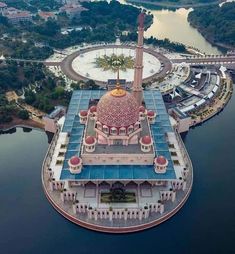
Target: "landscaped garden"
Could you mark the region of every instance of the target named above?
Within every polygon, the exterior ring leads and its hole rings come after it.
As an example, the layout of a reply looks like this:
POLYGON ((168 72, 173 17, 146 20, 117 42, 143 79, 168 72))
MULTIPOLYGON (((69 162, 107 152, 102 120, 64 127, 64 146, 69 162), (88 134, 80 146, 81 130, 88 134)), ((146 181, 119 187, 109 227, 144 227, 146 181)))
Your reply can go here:
POLYGON ((101 195, 101 203, 135 203, 136 201, 136 194, 133 192, 128 192, 120 188, 119 189, 115 189, 110 191, 111 192, 102 192, 101 195))
POLYGON ((114 72, 117 72, 118 69, 122 71, 126 71, 128 69, 133 69, 134 67, 134 60, 132 56, 126 56, 123 54, 119 55, 113 54, 111 56, 105 55, 96 58, 95 61, 96 67, 101 68, 105 71, 110 70, 114 72))

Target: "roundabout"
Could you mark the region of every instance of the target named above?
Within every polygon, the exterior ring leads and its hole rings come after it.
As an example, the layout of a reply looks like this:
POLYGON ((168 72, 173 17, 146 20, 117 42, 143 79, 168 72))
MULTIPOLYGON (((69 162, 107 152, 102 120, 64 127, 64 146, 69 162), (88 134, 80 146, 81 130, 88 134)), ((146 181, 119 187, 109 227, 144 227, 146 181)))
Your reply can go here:
MULTIPOLYGON (((101 58, 114 56, 128 58, 133 61, 135 58, 135 51, 136 47, 131 45, 114 45, 103 45, 95 46, 79 50, 67 56, 62 60, 60 64, 61 70, 69 79, 76 81, 84 80, 85 81, 90 79, 94 80, 97 84, 101 85, 105 85, 108 79, 113 79, 115 76, 114 70, 110 69, 105 69, 101 66, 97 66, 96 60, 101 58)), ((161 78, 165 77, 167 73, 171 70, 171 63, 169 59, 160 53, 152 49, 148 48, 144 48, 144 52, 143 63, 144 67, 143 72, 143 82, 149 82, 161 78)), ((134 66, 127 66, 127 68, 120 68, 120 77, 130 84, 133 80, 134 72, 134 66)))

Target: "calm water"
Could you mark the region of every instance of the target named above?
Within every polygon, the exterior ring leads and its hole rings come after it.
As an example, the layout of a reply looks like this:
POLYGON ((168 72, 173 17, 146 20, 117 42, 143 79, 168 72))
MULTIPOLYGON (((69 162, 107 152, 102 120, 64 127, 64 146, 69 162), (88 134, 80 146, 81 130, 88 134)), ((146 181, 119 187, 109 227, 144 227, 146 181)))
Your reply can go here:
MULTIPOLYGON (((235 95, 223 112, 203 125, 189 131, 185 138, 185 142, 194 166, 194 184, 192 193, 188 201, 181 211, 170 220, 152 229, 138 233, 126 235, 113 235, 97 233, 83 229, 69 222, 56 212, 47 201, 42 191, 40 174, 42 162, 48 146, 47 137, 43 132, 33 130, 28 133, 19 128, 16 133, 0 135, 0 198, 1 202, 0 211, 0 254, 11 254, 72 253, 129 253, 144 253, 148 252, 155 253, 199 254, 204 253, 208 254, 235 253, 235 208, 234 197, 235 187, 234 183, 235 177, 235 95)), ((200 39, 200 34, 194 29, 187 30, 186 18, 187 12, 180 10, 176 12, 160 11, 154 12, 155 17, 159 17, 159 23, 154 29, 155 23, 147 33, 154 33, 159 34, 159 38, 167 38, 176 41, 188 40, 189 44, 209 53, 216 53, 210 44, 200 39)))
POLYGON ((151 27, 145 32, 145 36, 148 37, 153 36, 159 39, 163 39, 167 38, 173 41, 182 43, 188 46, 196 47, 202 52, 206 52, 209 54, 218 54, 221 52, 217 48, 212 46, 209 42, 207 42, 201 34, 194 28, 190 25, 187 19, 189 13, 193 9, 188 9, 180 8, 175 11, 167 10, 161 10, 155 11, 153 10, 151 11, 154 16, 154 21, 151 27))
MULTIPOLYGON (((163 39, 167 38, 172 41, 182 43, 188 46, 194 47, 198 49, 202 52, 206 52, 208 54, 219 54, 221 53, 217 47, 213 47, 197 30, 191 26, 187 20, 188 14, 192 9, 181 8, 176 10, 170 10, 166 9, 154 10, 148 9, 154 16, 153 24, 151 26, 145 33, 145 36, 148 37, 153 36, 159 39, 163 39)), ((125 0, 118 0, 122 3, 126 3, 125 0)), ((227 0, 232 1, 234 0, 227 0)))
POLYGON ((164 253, 194 254, 203 253, 211 253, 215 254, 226 253, 235 253, 234 243, 235 239, 235 210, 234 197, 235 187, 234 183, 235 177, 235 161, 234 157, 235 145, 235 95, 224 111, 214 118, 201 126, 191 130, 184 139, 194 166, 194 184, 192 193, 188 201, 181 211, 168 221, 152 229, 138 233, 126 235, 112 235, 92 232, 79 227, 69 222, 56 212, 47 201, 42 191, 40 175, 42 161, 48 147, 47 136, 42 132, 34 130, 28 133, 19 128, 16 133, 0 135, 0 170, 1 188, 0 197, 1 201, 0 218, 0 239, 1 253, 20 254, 32 253, 37 254, 48 253, 54 249, 56 254, 65 253, 142 253, 155 250, 164 253))

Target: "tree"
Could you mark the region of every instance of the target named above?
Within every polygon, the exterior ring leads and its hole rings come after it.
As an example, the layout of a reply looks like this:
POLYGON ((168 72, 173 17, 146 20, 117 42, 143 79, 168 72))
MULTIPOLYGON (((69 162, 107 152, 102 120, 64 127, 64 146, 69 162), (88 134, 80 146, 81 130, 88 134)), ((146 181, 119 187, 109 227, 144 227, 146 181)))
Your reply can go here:
POLYGON ((188 19, 191 24, 199 29, 200 32, 209 40, 216 43, 222 43, 230 45, 235 47, 235 39, 234 41, 235 35, 235 2, 225 3, 220 7, 218 6, 213 6, 201 8, 197 8, 193 11, 189 13, 188 19))
POLYGON ((29 118, 29 114, 27 110, 20 110, 18 113, 18 117, 24 120, 30 119, 29 118))
POLYGON ((1 15, 0 16, 0 24, 7 26, 8 26, 8 22, 7 18, 1 15))
POLYGON ((35 102, 36 98, 36 97, 35 93, 30 90, 31 91, 27 91, 25 95, 25 101, 26 103, 31 105, 32 104, 35 102))

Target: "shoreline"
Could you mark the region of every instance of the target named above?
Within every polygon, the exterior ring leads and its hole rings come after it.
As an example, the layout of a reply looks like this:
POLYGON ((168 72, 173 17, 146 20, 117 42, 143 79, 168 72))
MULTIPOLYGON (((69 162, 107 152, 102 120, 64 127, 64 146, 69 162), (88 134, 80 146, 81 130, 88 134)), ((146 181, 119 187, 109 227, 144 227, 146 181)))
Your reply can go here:
POLYGON ((221 3, 225 1, 221 0, 219 0, 208 3, 199 3, 183 4, 176 4, 169 2, 154 2, 142 0, 128 0, 125 2, 133 4, 138 4, 143 5, 141 4, 146 4, 150 5, 154 7, 172 8, 186 8, 184 9, 192 8, 203 7, 207 6, 216 5, 221 3))
MULTIPOLYGON (((223 111, 229 102, 233 95, 233 83, 232 81, 228 81, 230 82, 229 84, 227 83, 229 85, 228 89, 229 88, 226 95, 227 95, 226 100, 225 98, 223 105, 222 103, 222 107, 217 107, 217 110, 214 111, 206 117, 202 119, 201 119, 198 121, 195 120, 190 127, 190 128, 194 128, 201 125, 202 124, 208 121, 223 111)), ((213 106, 215 106, 214 104, 213 106)))
POLYGON ((14 120, 9 123, 4 124, 0 124, 0 131, 4 131, 2 132, 8 131, 14 128, 20 127, 24 128, 28 128, 40 130, 44 130, 44 125, 31 119, 26 120, 18 119, 12 119, 14 120))
POLYGON ((215 42, 212 38, 208 38, 206 33, 204 33, 202 28, 199 26, 193 23, 191 19, 189 17, 189 15, 187 19, 190 25, 191 26, 197 30, 203 37, 203 38, 213 46, 217 47, 222 50, 234 50, 235 48, 235 46, 224 44, 225 43, 215 42))

